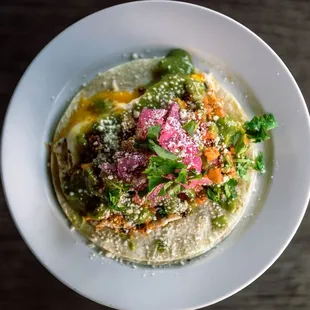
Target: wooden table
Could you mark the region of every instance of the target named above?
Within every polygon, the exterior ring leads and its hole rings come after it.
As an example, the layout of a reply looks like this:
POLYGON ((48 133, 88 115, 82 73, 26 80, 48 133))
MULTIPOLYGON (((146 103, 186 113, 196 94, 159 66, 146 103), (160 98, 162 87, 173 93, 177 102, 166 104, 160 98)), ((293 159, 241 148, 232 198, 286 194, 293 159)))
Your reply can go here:
MULTIPOLYGON (((26 68, 39 51, 57 34, 76 21, 89 14, 123 1, 79 0, 0 0, 0 106, 2 123, 7 105, 16 84, 26 68)), ((0 199, 0 309, 62 310, 75 309, 108 309, 90 301, 66 287, 50 274, 36 259, 25 244, 13 223, 1 189, 0 199)), ((236 1, 202 1, 190 1, 208 7, 225 14, 242 23, 266 41, 284 61, 293 74, 303 93, 306 101, 310 102, 310 0, 290 1, 286 0, 236 1)), ((310 218, 309 211, 292 242, 275 264, 262 276, 248 287, 234 296, 207 309, 295 310, 310 310, 310 218)))

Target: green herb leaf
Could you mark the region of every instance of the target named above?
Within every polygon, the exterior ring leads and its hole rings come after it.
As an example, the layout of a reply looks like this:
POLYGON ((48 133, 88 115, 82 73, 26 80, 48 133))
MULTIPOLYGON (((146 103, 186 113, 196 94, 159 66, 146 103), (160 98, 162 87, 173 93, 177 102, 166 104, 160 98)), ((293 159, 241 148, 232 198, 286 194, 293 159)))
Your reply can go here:
POLYGON ((165 194, 165 192, 164 187, 162 187, 159 192, 158 195, 159 196, 164 196, 165 194))
POLYGON ((173 185, 171 185, 167 191, 167 193, 170 197, 174 197, 178 195, 183 189, 184 187, 179 184, 174 182, 173 185))
POLYGON ((162 128, 161 125, 155 125, 150 127, 149 126, 147 134, 147 138, 153 140, 157 140, 162 128))
POLYGON ((264 173, 265 172, 265 168, 263 156, 263 152, 260 152, 256 159, 255 160, 253 167, 253 168, 261 173, 264 173))
POLYGON ((237 198, 237 194, 236 187, 238 182, 235 179, 231 179, 225 183, 221 185, 217 185, 208 187, 207 190, 207 195, 209 199, 217 203, 222 207, 229 211, 233 211, 235 207, 235 199, 237 198))
POLYGON ((242 153, 246 152, 249 147, 249 145, 245 144, 245 134, 242 132, 240 131, 235 134, 234 135, 231 140, 233 147, 234 145, 235 152, 237 155, 241 155, 242 153))
POLYGON ((117 205, 120 199, 120 190, 116 189, 114 189, 110 191, 109 194, 109 199, 113 206, 117 205))
POLYGON ((273 115, 271 114, 265 114, 261 117, 256 116, 249 122, 245 122, 244 127, 249 138, 255 142, 261 142, 270 138, 269 134, 266 132, 276 127, 277 123, 273 115))
POLYGON ((158 185, 162 183, 164 183, 168 181, 168 180, 162 177, 151 177, 150 179, 149 177, 148 186, 148 191, 150 192, 158 185))
POLYGON ((247 161, 241 162, 238 162, 236 166, 238 175, 242 178, 246 180, 248 180, 248 173, 251 168, 252 168, 252 164, 253 164, 251 160, 247 161))
POLYGON ((197 130, 198 124, 193 120, 192 120, 187 123, 183 125, 183 129, 188 132, 189 135, 192 136, 193 136, 195 131, 197 130))
POLYGON ((224 190, 225 195, 227 200, 232 200, 236 198, 237 196, 236 187, 238 183, 235 179, 230 179, 229 181, 223 184, 224 190))
POLYGON ((263 158, 263 154, 261 151, 255 160, 245 157, 235 159, 236 164, 237 172, 239 176, 246 180, 248 179, 248 173, 250 169, 254 169, 260 172, 260 173, 264 173, 265 171, 265 167, 263 158))
POLYGON ((184 168, 180 170, 178 174, 178 176, 175 181, 179 183, 181 183, 185 184, 187 179, 187 170, 188 169, 184 168))
POLYGON ((161 196, 165 195, 165 194, 167 190, 173 183, 173 181, 168 181, 161 189, 158 195, 161 196))
POLYGON ((147 168, 144 172, 149 177, 162 177, 168 174, 175 174, 177 169, 182 169, 186 168, 185 164, 172 160, 162 158, 158 156, 152 156, 150 159, 149 164, 147 168))
POLYGON ((208 188, 207 189, 207 195, 209 199, 215 202, 219 203, 221 199, 221 194, 220 187, 210 187, 208 188))
POLYGON ((160 157, 164 159, 175 160, 177 159, 177 156, 174 154, 161 147, 158 145, 153 141, 149 139, 148 141, 150 145, 152 150, 160 157))

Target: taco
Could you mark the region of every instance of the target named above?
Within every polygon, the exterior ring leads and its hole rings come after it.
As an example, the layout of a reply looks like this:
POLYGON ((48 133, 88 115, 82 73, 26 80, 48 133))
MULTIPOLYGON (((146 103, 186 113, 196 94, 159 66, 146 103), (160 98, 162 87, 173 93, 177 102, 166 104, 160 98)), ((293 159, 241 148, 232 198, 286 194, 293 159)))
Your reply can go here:
POLYGON ((192 258, 204 253, 216 245, 231 232, 242 216, 255 181, 256 171, 264 172, 263 153, 256 154, 254 143, 269 139, 268 131, 277 125, 271 113, 248 121, 243 109, 233 96, 220 85, 211 74, 205 74, 194 67, 190 55, 182 50, 173 50, 166 57, 153 59, 139 59, 120 65, 101 74, 80 90, 72 100, 57 126, 52 143, 51 170, 55 191, 61 207, 76 229, 110 256, 124 259, 136 263, 157 265, 177 262, 192 258))

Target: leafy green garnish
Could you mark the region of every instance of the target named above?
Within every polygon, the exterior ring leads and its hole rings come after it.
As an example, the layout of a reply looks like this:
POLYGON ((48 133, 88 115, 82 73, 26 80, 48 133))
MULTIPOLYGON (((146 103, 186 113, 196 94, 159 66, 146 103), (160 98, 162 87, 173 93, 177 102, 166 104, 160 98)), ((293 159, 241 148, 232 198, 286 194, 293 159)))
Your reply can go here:
POLYGON ((265 171, 265 166, 263 156, 263 152, 260 152, 258 156, 256 158, 254 163, 253 168, 261 173, 264 173, 265 171))
POLYGON ((168 182, 166 181, 168 180, 162 177, 149 177, 148 182, 148 191, 150 192, 158 185, 162 183, 168 182))
POLYGON ((183 187, 179 183, 186 183, 187 175, 186 165, 181 162, 174 160, 168 159, 158 156, 152 156, 150 159, 149 164, 147 168, 144 172, 147 176, 148 180, 148 189, 150 193, 157 185, 165 183, 158 195, 160 196, 167 193, 172 196, 174 196, 180 193, 183 187), (168 175, 171 174, 175 177, 174 181, 169 180, 168 178, 164 178, 164 176, 168 175))
POLYGON ((234 134, 235 135, 231 138, 231 142, 234 147, 234 150, 237 155, 239 155, 247 151, 249 147, 250 146, 245 143, 245 135, 243 132, 239 131, 238 132, 234 134))
POLYGON ((154 141, 149 139, 148 141, 150 145, 150 147, 157 155, 163 159, 172 160, 176 160, 177 158, 178 157, 174 154, 161 147, 154 142, 154 141))
POLYGON ((118 189, 112 189, 109 193, 109 199, 112 205, 115 206, 117 205, 120 199, 120 190, 118 189))
POLYGON ((152 126, 148 128, 147 137, 149 139, 153 140, 157 140, 159 135, 162 128, 161 125, 157 124, 157 125, 152 126))
POLYGON ((183 129, 188 132, 189 135, 192 136, 193 136, 195 131, 197 130, 198 124, 194 122, 196 121, 192 120, 187 123, 183 125, 183 129))
POLYGON ((238 183, 235 179, 230 179, 230 180, 221 185, 217 185, 208 187, 207 190, 207 195, 209 199, 217 203, 222 207, 229 211, 233 211, 235 207, 235 203, 234 202, 237 197, 236 187, 238 183))
POLYGON ((269 134, 266 132, 274 128, 278 125, 273 115, 271 114, 264 114, 264 115, 260 117, 256 116, 250 121, 245 123, 244 126, 247 136, 256 143, 264 141, 270 138, 269 134))
POLYGON ((160 196, 162 196, 166 194, 170 196, 170 197, 174 197, 176 196, 182 191, 183 187, 184 186, 180 186, 182 185, 173 181, 168 181, 168 182, 163 185, 165 186, 163 186, 158 194, 160 196))
POLYGON ((211 220, 212 224, 213 227, 217 229, 223 228, 227 226, 227 219, 225 215, 220 215, 222 216, 219 216, 211 220))
POLYGON ((248 173, 250 169, 254 169, 261 173, 264 173, 265 171, 265 167, 263 158, 263 154, 261 151, 256 158, 255 160, 249 159, 251 158, 243 157, 235 159, 237 171, 238 175, 244 179, 248 179, 248 173))
POLYGON ((168 174, 173 174, 178 169, 186 168, 186 165, 181 162, 180 162, 173 160, 167 159, 157 156, 152 156, 150 159, 149 164, 147 168, 144 172, 149 177, 162 177, 168 174))
POLYGON ((108 208, 113 209, 111 210, 121 211, 125 209, 125 206, 123 206, 119 204, 121 196, 128 191, 129 186, 127 184, 119 183, 115 182, 111 180, 105 180, 105 185, 106 187, 104 191, 103 196, 105 202, 108 208))
POLYGON ((236 166, 238 175, 242 178, 246 180, 248 180, 248 173, 250 169, 251 169, 253 165, 253 161, 249 159, 241 159, 241 160, 237 162, 236 166))
POLYGON ((226 199, 229 200, 235 199, 237 196, 236 187, 238 183, 235 179, 230 179, 229 181, 223 184, 224 190, 225 196, 226 194, 226 199))
POLYGON ((186 168, 182 168, 178 173, 178 175, 175 181, 179 183, 181 183, 185 184, 187 179, 187 170, 186 168))

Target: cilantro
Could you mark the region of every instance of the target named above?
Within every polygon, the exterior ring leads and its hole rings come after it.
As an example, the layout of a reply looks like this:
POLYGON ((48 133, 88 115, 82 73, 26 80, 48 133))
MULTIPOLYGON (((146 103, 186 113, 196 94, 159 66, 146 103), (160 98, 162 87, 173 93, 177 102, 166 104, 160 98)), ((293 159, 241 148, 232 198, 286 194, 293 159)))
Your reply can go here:
POLYGON ((233 200, 237 197, 236 186, 239 183, 234 179, 230 179, 229 181, 223 184, 224 190, 225 195, 227 200, 233 200))
POLYGON ((265 171, 265 167, 263 158, 263 154, 261 151, 255 160, 253 160, 251 159, 246 157, 240 158, 235 159, 237 170, 238 175, 244 179, 248 179, 248 173, 250 169, 254 169, 261 173, 264 173, 265 171))
POLYGON ((165 159, 161 157, 157 156, 151 156, 149 164, 147 168, 144 172, 148 178, 148 188, 149 192, 153 190, 157 185, 165 183, 165 184, 161 189, 158 195, 161 196, 167 192, 168 194, 173 196, 178 194, 181 190, 181 186, 177 186, 179 181, 181 183, 186 183, 187 174, 186 165, 181 162, 175 161, 176 160, 165 159), (173 174, 176 178, 174 182, 169 179, 162 177, 169 174, 173 174))
POLYGON ((106 188, 105 189, 103 194, 103 198, 107 206, 111 209, 118 211, 122 211, 125 207, 119 205, 120 199, 123 193, 127 192, 129 187, 128 185, 120 183, 117 183, 110 180, 106 180, 105 183, 106 188))
POLYGON ((221 194, 220 187, 209 187, 207 190, 207 195, 209 199, 215 202, 219 203, 221 199, 221 194))
POLYGON ((149 126, 147 134, 147 138, 153 140, 157 140, 162 128, 160 125, 155 125, 150 127, 149 126))
POLYGON ((115 206, 117 205, 120 199, 120 190, 118 189, 114 189, 109 192, 109 199, 112 205, 115 206))
POLYGON ((134 148, 141 149, 147 149, 152 150, 150 144, 148 142, 136 140, 134 143, 134 148))
POLYGON ((244 126, 247 136, 256 143, 261 142, 270 138, 269 134, 266 132, 268 131, 276 127, 277 127, 277 123, 273 115, 271 114, 265 114, 261 117, 256 116, 250 121, 245 123, 244 126))
POLYGON ((240 131, 236 132, 231 139, 231 142, 234 147, 235 152, 238 156, 239 155, 243 153, 246 152, 249 146, 245 141, 246 138, 244 133, 240 131))
POLYGON ((261 151, 256 158, 254 163, 253 168, 261 173, 264 173, 265 171, 265 167, 263 158, 263 154, 261 151))
POLYGON ((240 177, 246 180, 248 179, 248 173, 249 171, 252 167, 252 161, 246 159, 246 160, 239 162, 237 162, 236 169, 237 167, 237 172, 240 177))
POLYGON ((185 184, 187 179, 187 170, 186 168, 182 168, 178 173, 178 176, 175 181, 179 183, 181 183, 185 184))
POLYGON ((195 131, 197 130, 198 124, 193 120, 192 120, 187 123, 183 125, 183 129, 191 136, 193 136, 195 131))
POLYGON ((168 182, 166 181, 168 180, 162 177, 151 177, 150 179, 149 177, 148 187, 148 191, 150 192, 158 185, 162 183, 168 182))
POLYGON ((157 155, 163 159, 172 160, 176 160, 177 158, 178 157, 174 154, 161 147, 154 142, 154 141, 149 139, 148 141, 150 145, 150 147, 157 155))
POLYGON ((231 179, 225 183, 221 185, 217 185, 208 187, 207 190, 207 195, 209 199, 217 203, 222 207, 229 211, 233 211, 235 208, 235 201, 237 197, 237 193, 236 188, 238 182, 235 179, 231 179))
POLYGON ((175 161, 176 160, 165 159, 161 157, 157 156, 152 156, 150 159, 149 164, 147 168, 144 172, 149 177, 162 177, 165 175, 173 173, 178 169, 186 169, 186 165, 181 162, 175 161))
POLYGON ((158 195, 161 196, 162 196, 166 193, 167 194, 171 197, 175 197, 176 196, 182 191, 183 188, 184 187, 179 184, 175 182, 171 181, 169 181, 164 185, 158 195))

